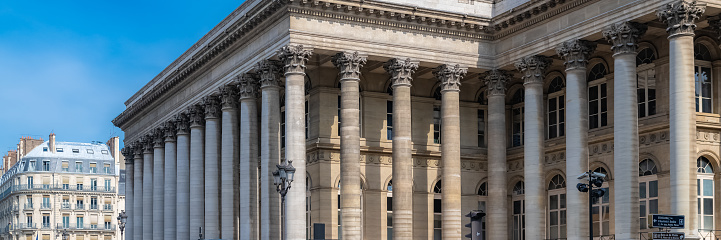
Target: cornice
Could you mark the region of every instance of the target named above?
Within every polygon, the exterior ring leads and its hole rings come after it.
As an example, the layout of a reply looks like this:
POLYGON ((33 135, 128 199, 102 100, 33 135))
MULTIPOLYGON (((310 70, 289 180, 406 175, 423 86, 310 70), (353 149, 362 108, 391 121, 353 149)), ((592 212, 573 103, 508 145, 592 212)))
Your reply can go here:
POLYGON ((545 0, 541 1, 530 1, 511 10, 494 17, 491 22, 492 27, 494 31, 493 39, 500 39, 510 35, 516 32, 521 31, 531 26, 551 18, 577 7, 590 3, 600 1, 598 0, 545 0))

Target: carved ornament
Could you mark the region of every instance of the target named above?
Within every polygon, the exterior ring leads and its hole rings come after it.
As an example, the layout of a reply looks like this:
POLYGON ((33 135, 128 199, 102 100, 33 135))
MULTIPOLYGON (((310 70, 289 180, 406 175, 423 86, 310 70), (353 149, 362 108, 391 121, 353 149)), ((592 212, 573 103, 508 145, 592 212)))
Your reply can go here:
POLYGON ((507 88, 507 84, 510 82, 511 78, 510 74, 504 70, 496 69, 486 71, 482 79, 487 87, 487 92, 488 96, 495 95, 501 96, 505 96, 507 88))
POLYGON ((228 84, 219 88, 221 103, 222 109, 232 109, 237 108, 238 104, 238 88, 236 84, 228 84))
POLYGON ((566 41, 558 45, 556 49, 556 53, 565 60, 564 65, 566 66, 566 70, 579 69, 585 69, 587 65, 588 60, 595 49, 596 49, 597 43, 584 40, 575 39, 573 40, 566 41))
POLYGON ((614 52, 614 54, 618 54, 629 53, 636 54, 638 46, 638 39, 645 33, 647 29, 646 25, 634 22, 629 22, 626 21, 618 23, 612 24, 610 27, 603 31, 603 35, 608 42, 612 44, 611 48, 614 52))
POLYGON ((281 61, 284 65, 284 74, 305 74, 306 64, 309 58, 312 54, 312 49, 307 49, 302 45, 289 45, 281 48, 278 52, 278 56, 281 61))
POLYGON ((190 132, 190 121, 188 113, 183 112, 183 113, 178 114, 175 118, 175 125, 177 129, 177 134, 189 134, 190 132))
POLYGON ((418 62, 413 61, 409 58, 405 59, 393 58, 384 64, 385 71, 391 75, 392 87, 394 88, 398 86, 406 86, 410 87, 412 80, 412 75, 418 68, 418 62))
POLYGON ((188 107, 188 113, 190 125, 190 127, 197 126, 204 126, 205 124, 205 114, 204 105, 199 103, 198 104, 194 104, 188 107))
POLYGON ((521 58, 515 65, 518 71, 522 72, 524 84, 528 84, 537 83, 542 84, 544 79, 544 75, 547 69, 551 65, 551 60, 547 57, 540 55, 532 55, 521 58))
POLYGON ((441 87, 441 92, 450 91, 460 92, 461 80, 467 73, 467 68, 461 68, 459 64, 453 65, 444 64, 434 69, 433 73, 436 78, 440 81, 441 87))
POLYGON ((214 94, 214 95, 207 96, 202 98, 202 102, 204 106, 205 114, 205 119, 219 118, 221 117, 220 98, 219 96, 214 94))
POLYGON ((163 126, 163 128, 165 135, 165 141, 168 142, 172 142, 176 141, 177 133, 177 128, 175 120, 170 120, 166 122, 165 122, 163 126))
POLYGON ((281 71, 280 68, 281 62, 274 60, 262 60, 256 64, 255 71, 258 76, 259 76, 261 88, 272 87, 280 87, 280 75, 281 71))
POLYGON ((331 60, 335 67, 339 69, 340 81, 352 80, 359 81, 360 79, 360 69, 365 65, 367 61, 366 56, 360 56, 358 52, 349 53, 341 52, 333 56, 331 60))
POLYGON ((695 21, 698 20, 705 11, 705 4, 699 4, 695 1, 690 1, 682 0, 672 3, 668 3, 656 11, 657 18, 663 22, 667 23, 666 31, 669 33, 669 38, 677 36, 693 36, 696 26, 695 21))
POLYGON ((253 100, 257 98, 259 89, 259 82, 257 74, 249 73, 244 73, 237 77, 238 79, 238 94, 241 101, 246 99, 253 100))
POLYGON ((156 148, 160 148, 164 147, 165 134, 164 129, 162 126, 157 128, 151 132, 151 135, 154 147, 156 148))

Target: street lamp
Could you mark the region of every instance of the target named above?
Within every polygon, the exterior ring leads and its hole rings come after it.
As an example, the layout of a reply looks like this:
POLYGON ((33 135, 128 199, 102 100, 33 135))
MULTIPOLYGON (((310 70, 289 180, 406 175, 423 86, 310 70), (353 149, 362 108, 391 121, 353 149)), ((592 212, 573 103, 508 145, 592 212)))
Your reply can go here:
POLYGON ((296 169, 292 165, 292 161, 288 161, 285 163, 276 165, 278 169, 272 173, 274 180, 274 184, 277 190, 281 196, 281 202, 283 222, 282 231, 282 239, 286 239, 286 232, 285 228, 286 224, 285 207, 285 197, 288 191, 291 187, 291 184, 293 180, 296 169))
POLYGON ((67 229, 64 229, 62 233, 62 236, 63 240, 67 240, 69 235, 67 231, 67 229))
POLYGON ((127 220, 127 216, 124 210, 120 212, 117 218, 120 231, 121 231, 121 239, 123 238, 123 234, 124 230, 127 220))
POLYGON ((582 180, 588 180, 588 184, 584 183, 577 183, 577 189, 581 192, 588 192, 589 196, 589 239, 593 240, 593 198, 599 198, 605 195, 606 191, 601 188, 602 185, 606 176, 605 174, 594 172, 590 170, 577 177, 577 179, 582 180), (594 189, 594 185, 597 189, 594 189))

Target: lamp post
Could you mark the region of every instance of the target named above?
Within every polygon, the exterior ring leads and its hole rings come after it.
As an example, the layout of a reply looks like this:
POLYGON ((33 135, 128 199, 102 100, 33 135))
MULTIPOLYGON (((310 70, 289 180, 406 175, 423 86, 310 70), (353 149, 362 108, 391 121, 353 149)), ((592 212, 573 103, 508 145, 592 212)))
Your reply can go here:
POLYGON ((118 225, 121 232, 121 239, 124 239, 123 236, 124 229, 126 225, 127 219, 128 216, 126 214, 124 210, 120 212, 117 218, 118 222, 118 225))
POLYGON ((67 229, 64 229, 62 233, 62 238, 63 240, 67 240, 69 235, 67 231, 67 229))
POLYGON ((601 188, 602 185, 606 176, 605 174, 594 172, 589 170, 577 178, 578 179, 588 180, 588 184, 584 183, 577 183, 577 189, 581 192, 588 192, 589 196, 589 240, 593 240, 593 198, 599 198, 605 195, 606 191, 601 188), (594 189, 594 185, 597 189, 594 189))
POLYGON ((296 169, 292 166, 292 162, 288 161, 285 163, 277 165, 277 170, 272 173, 274 180, 274 184, 281 197, 282 216, 283 220, 282 233, 281 235, 283 240, 287 239, 286 238, 286 232, 285 228, 287 224, 286 225, 285 206, 285 197, 288 191, 291 187, 291 184, 293 180, 295 171, 296 169))

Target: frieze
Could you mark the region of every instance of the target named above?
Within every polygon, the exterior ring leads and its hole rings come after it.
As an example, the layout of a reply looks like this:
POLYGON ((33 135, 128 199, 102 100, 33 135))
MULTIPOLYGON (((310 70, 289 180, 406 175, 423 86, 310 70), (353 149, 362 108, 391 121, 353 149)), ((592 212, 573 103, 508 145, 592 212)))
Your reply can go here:
POLYGON ((707 142, 718 143, 719 141, 719 132, 717 131, 703 130, 698 130, 696 134, 696 137, 697 141, 703 142, 707 142))
POLYGON ((589 144, 588 148, 588 152, 589 156, 596 156, 608 154, 612 154, 613 150, 613 144, 612 140, 607 142, 597 143, 593 144, 589 144))
POLYGON ((546 165, 554 164, 562 162, 565 162, 566 158, 565 152, 561 151, 563 152, 556 152, 544 155, 544 161, 546 165))
MULTIPOLYGON (((320 150, 310 152, 306 154, 307 164, 312 164, 322 162, 340 163, 340 153, 336 150, 320 150)), ((392 166, 392 154, 375 153, 369 152, 360 154, 360 162, 366 165, 379 165, 392 166)), ((414 156, 412 159, 413 167, 426 168, 442 168, 442 163, 440 158, 423 156, 414 156)), ((487 164, 485 161, 473 160, 461 160, 461 169, 469 171, 487 171, 487 164)))
POLYGON ((507 162, 507 172, 513 172, 522 171, 524 163, 522 159, 518 159, 520 160, 512 160, 507 162))

